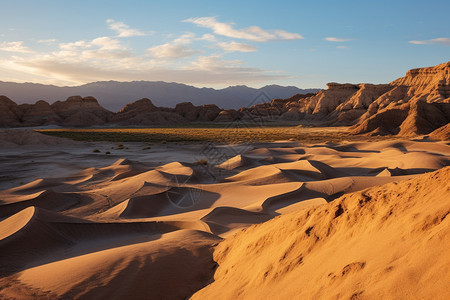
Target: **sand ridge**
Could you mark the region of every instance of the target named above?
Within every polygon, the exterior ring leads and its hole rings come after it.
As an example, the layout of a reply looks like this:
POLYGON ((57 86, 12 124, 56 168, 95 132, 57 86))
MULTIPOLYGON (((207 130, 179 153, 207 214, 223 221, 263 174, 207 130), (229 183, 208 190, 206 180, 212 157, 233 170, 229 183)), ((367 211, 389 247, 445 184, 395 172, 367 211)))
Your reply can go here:
POLYGON ((395 298, 420 299, 424 298, 443 299, 450 297, 448 282, 450 275, 450 263, 447 252, 450 241, 450 166, 441 170, 416 177, 412 179, 370 188, 343 196, 327 204, 286 214, 263 224, 255 225, 228 238, 215 249, 214 258, 219 265, 214 277, 215 281, 194 295, 193 299, 213 299, 217 297, 224 299, 288 299, 335 299, 370 299, 395 298))

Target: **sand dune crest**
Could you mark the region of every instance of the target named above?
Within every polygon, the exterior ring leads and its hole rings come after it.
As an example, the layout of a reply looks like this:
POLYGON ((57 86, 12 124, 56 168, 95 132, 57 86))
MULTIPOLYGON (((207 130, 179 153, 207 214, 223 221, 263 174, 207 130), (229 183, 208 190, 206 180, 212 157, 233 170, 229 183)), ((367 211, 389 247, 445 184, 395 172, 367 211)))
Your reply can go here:
POLYGON ((291 213, 262 224, 253 226, 222 242, 215 250, 214 257, 219 264, 214 282, 194 295, 193 299, 211 299, 217 297, 222 299, 249 298, 349 298, 355 297, 374 298, 430 298, 443 299, 449 297, 448 280, 450 273, 450 262, 447 258, 447 248, 441 245, 450 245, 450 202, 450 167, 409 180, 371 188, 344 196, 326 205, 291 213))

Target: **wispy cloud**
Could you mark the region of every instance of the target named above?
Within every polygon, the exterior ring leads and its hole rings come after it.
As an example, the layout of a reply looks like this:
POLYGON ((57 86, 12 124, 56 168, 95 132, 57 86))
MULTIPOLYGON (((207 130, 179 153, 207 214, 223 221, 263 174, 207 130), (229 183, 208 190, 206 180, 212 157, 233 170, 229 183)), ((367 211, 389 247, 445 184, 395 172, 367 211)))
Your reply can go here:
POLYGON ((326 37, 324 40, 331 42, 346 42, 354 40, 353 38, 347 38, 331 37, 326 37))
POLYGON ((217 70, 223 71, 235 69, 239 67, 245 63, 239 60, 223 60, 221 55, 211 55, 209 56, 199 56, 196 60, 191 62, 190 65, 184 67, 183 69, 197 69, 209 71, 219 71, 217 70))
POLYGON ((349 49, 349 47, 345 46, 337 46, 336 48, 345 50, 343 49, 349 49))
POLYGON ((59 50, 58 50, 46 55, 46 57, 52 57, 66 61, 82 61, 88 59, 104 60, 113 59, 124 58, 132 56, 130 49, 121 44, 119 40, 109 37, 99 37, 92 40, 84 40, 67 43, 59 43, 59 50))
POLYGON ((107 37, 100 37, 91 41, 90 44, 95 49, 88 49, 83 51, 82 55, 87 58, 98 59, 103 59, 107 58, 109 59, 126 58, 132 56, 131 51, 125 46, 121 44, 118 40, 107 37))
POLYGON ((215 42, 216 41, 216 37, 214 35, 210 34, 204 34, 199 38, 198 39, 198 40, 202 40, 211 42, 215 42))
POLYGON ((14 41, 12 42, 4 42, 0 43, 0 51, 14 52, 19 53, 32 53, 33 51, 27 47, 23 45, 23 41, 14 41))
POLYGON ((41 39, 37 41, 38 43, 51 44, 56 42, 58 40, 54 39, 41 39))
POLYGON ((122 22, 116 21, 112 19, 109 19, 105 21, 109 24, 109 28, 113 30, 118 34, 117 37, 124 37, 143 36, 147 35, 150 33, 145 33, 137 29, 130 28, 130 26, 122 22))
POLYGON ((196 18, 190 18, 183 21, 184 22, 192 23, 199 26, 213 30, 215 34, 233 38, 242 39, 258 42, 265 42, 273 40, 290 40, 303 39, 303 36, 297 33, 293 33, 287 32, 283 30, 265 30, 257 26, 252 26, 247 28, 237 29, 233 28, 234 23, 225 23, 217 21, 215 17, 200 17, 196 18))
POLYGON ((231 42, 223 42, 217 43, 217 47, 218 46, 227 52, 253 52, 257 50, 257 48, 251 45, 242 43, 238 43, 233 41, 231 42))
POLYGON ((188 46, 177 44, 166 43, 166 44, 161 45, 153 47, 148 49, 149 53, 154 57, 159 58, 163 58, 174 59, 188 57, 192 56, 198 53, 200 53, 188 46))
POLYGON ((169 59, 175 59, 189 57, 194 55, 200 52, 188 46, 192 41, 195 35, 191 33, 187 33, 174 40, 171 42, 149 48, 147 50, 150 55, 156 58, 169 59))
POLYGON ((443 45, 450 46, 450 38, 446 38, 442 37, 443 38, 438 38, 427 40, 415 40, 409 41, 409 43, 414 44, 439 44, 443 45))

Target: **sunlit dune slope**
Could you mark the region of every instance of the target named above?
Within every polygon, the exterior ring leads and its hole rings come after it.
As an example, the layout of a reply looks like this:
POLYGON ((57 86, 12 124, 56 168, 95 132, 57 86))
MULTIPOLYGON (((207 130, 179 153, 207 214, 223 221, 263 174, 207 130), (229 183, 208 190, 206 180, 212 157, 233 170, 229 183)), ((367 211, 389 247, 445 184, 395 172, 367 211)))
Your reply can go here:
POLYGON ((194 295, 194 299, 362 299, 450 299, 450 263, 448 252, 450 245, 450 166, 446 168, 405 181, 370 188, 343 196, 328 204, 283 215, 265 223, 253 226, 223 241, 215 250, 214 257, 219 265, 214 277, 214 282, 194 295))

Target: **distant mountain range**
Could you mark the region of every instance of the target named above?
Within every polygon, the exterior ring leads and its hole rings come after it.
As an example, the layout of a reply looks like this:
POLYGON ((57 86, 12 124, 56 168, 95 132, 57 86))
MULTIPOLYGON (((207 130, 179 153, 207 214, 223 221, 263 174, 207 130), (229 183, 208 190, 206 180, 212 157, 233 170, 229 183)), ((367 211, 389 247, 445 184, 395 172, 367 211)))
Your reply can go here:
POLYGON ((315 93, 321 89, 302 89, 292 86, 267 85, 259 89, 243 86, 232 86, 223 89, 199 88, 183 84, 176 83, 145 81, 122 82, 112 81, 95 82, 73 87, 62 87, 31 83, 0 82, 0 95, 5 95, 19 104, 28 103, 34 103, 39 100, 43 99, 51 103, 60 100, 64 100, 72 95, 93 96, 106 108, 112 111, 118 111, 127 104, 142 98, 150 98, 155 106, 175 107, 177 103, 190 102, 195 105, 214 104, 224 109, 235 109, 249 106, 276 98, 287 98, 297 94, 315 93))

